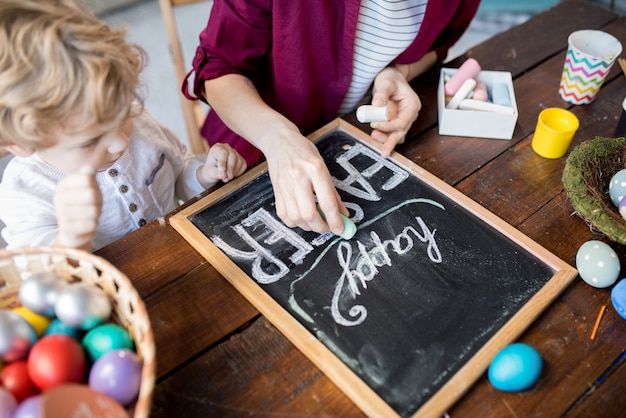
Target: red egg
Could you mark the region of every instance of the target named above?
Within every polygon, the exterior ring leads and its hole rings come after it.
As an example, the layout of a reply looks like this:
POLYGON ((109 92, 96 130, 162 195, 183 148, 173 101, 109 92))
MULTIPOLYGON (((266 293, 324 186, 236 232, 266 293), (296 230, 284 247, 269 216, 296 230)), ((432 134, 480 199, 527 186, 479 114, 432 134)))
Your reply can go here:
POLYGON ((32 348, 28 358, 28 372, 30 377, 37 387, 43 391, 64 383, 78 383, 84 380, 86 364, 86 356, 79 342, 66 335, 57 334, 42 337, 32 348))
POLYGON ((7 366, 0 373, 0 381, 3 387, 13 394, 18 403, 30 396, 39 393, 39 391, 28 375, 27 362, 28 361, 22 360, 5 365, 7 366))

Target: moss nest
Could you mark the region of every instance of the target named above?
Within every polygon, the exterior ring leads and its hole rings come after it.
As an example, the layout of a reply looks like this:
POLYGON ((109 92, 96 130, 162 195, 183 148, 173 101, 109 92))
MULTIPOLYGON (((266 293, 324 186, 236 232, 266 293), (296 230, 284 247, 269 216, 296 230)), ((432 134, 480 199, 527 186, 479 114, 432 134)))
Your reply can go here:
POLYGON ((610 181, 614 174, 625 168, 626 156, 626 140, 622 138, 613 138, 598 137, 580 144, 571 152, 567 159, 562 177, 564 187, 573 207, 579 215, 600 232, 604 234, 610 239, 621 244, 626 244, 626 222, 619 213, 617 208, 612 202, 608 191, 610 181))

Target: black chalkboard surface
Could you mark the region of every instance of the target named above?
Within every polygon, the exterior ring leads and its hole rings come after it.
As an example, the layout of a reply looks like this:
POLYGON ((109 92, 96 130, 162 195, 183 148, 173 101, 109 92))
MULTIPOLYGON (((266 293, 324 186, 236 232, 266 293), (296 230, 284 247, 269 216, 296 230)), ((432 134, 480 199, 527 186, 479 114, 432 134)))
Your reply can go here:
POLYGON ((445 183, 395 153, 390 159, 381 159, 377 146, 367 135, 339 119, 311 136, 325 159, 334 182, 359 231, 349 242, 331 234, 319 234, 288 228, 276 217, 272 186, 264 164, 172 217, 171 224, 265 315, 369 415, 424 416, 441 414, 482 374, 497 351, 514 340, 574 278, 577 271, 445 183))

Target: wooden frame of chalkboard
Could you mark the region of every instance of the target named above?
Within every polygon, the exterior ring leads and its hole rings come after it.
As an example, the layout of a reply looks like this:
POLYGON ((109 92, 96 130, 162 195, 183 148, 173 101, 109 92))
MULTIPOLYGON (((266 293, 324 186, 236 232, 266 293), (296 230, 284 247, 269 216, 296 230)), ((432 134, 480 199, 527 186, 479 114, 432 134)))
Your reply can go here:
POLYGON ((327 164, 333 180, 359 231, 349 242, 329 233, 319 234, 288 228, 276 217, 272 188, 265 162, 169 218, 173 227, 273 324, 369 416, 441 416, 482 375, 497 352, 514 341, 565 288, 576 276, 578 271, 475 202, 396 152, 388 159, 380 158, 380 145, 363 132, 339 118, 308 137, 315 142, 327 164))

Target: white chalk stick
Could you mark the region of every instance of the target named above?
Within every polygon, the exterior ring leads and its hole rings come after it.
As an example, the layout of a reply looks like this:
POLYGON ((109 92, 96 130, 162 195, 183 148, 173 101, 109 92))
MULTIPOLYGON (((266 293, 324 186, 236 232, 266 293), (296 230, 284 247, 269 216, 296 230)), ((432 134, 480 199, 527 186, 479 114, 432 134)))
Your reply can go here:
POLYGON ((499 105, 493 103, 487 102, 471 99, 466 99, 461 101, 459 105, 459 109, 466 110, 472 110, 490 112, 504 114, 513 114, 515 110, 511 107, 499 105))
POLYGON ((467 98, 473 90, 476 85, 476 81, 473 78, 467 79, 452 98, 446 107, 448 109, 457 109, 461 101, 467 98))
POLYGON ((387 106, 362 105, 357 109, 356 114, 357 120, 361 123, 367 123, 381 121, 388 121, 388 115, 387 106))

